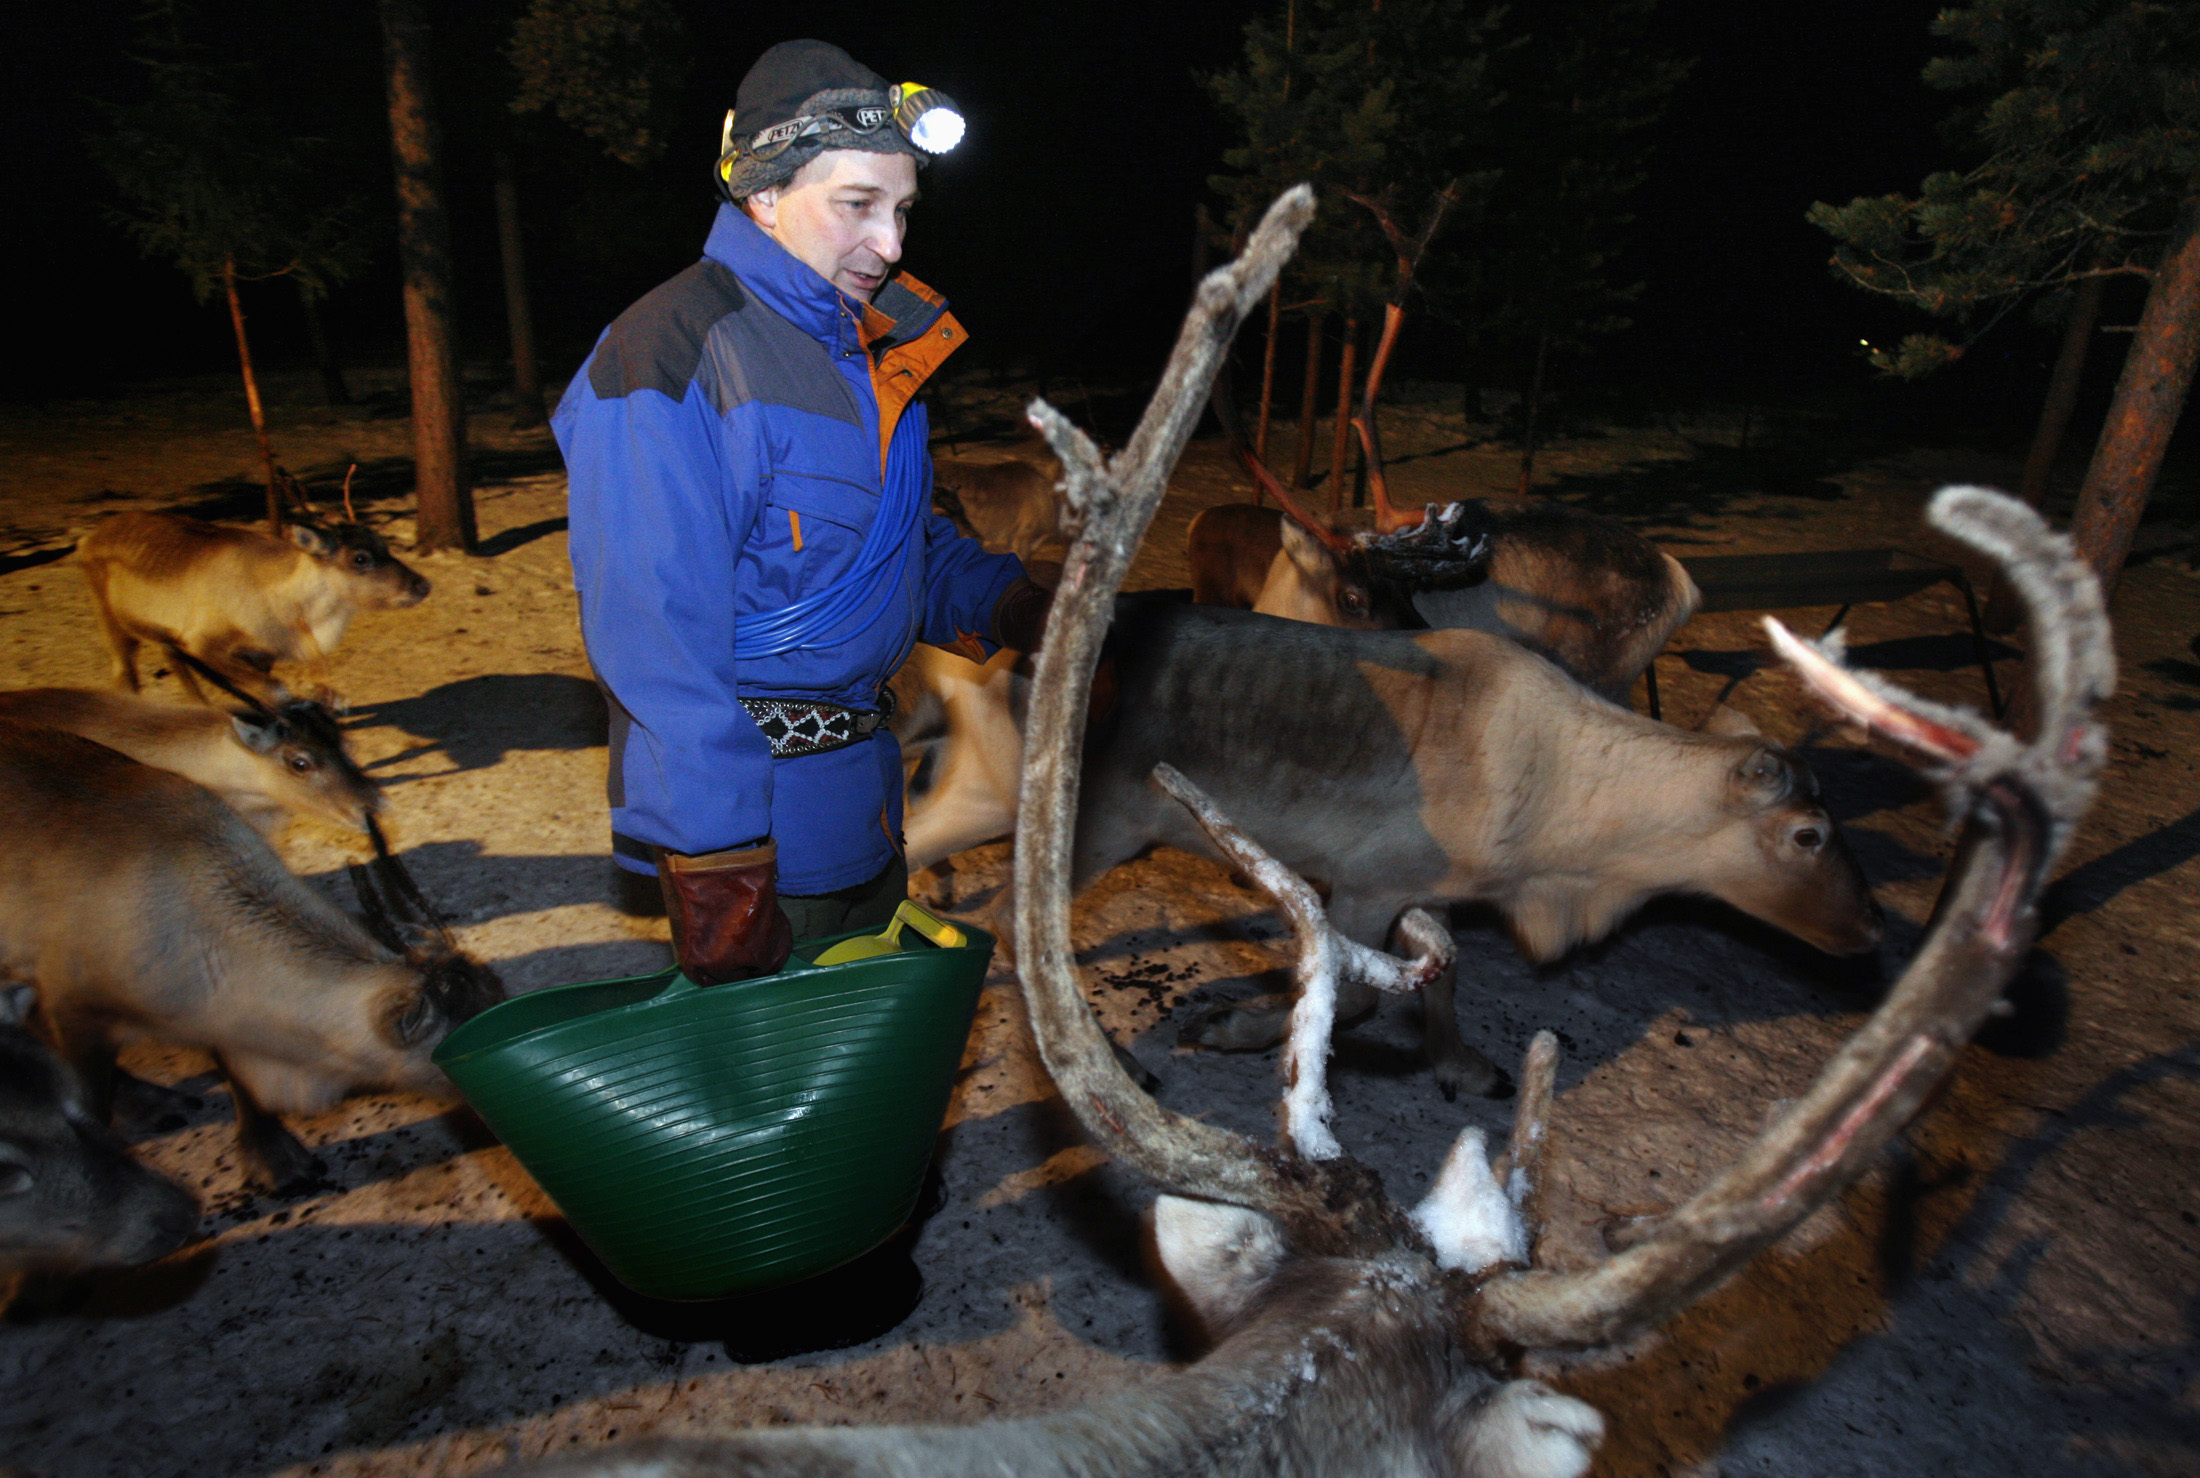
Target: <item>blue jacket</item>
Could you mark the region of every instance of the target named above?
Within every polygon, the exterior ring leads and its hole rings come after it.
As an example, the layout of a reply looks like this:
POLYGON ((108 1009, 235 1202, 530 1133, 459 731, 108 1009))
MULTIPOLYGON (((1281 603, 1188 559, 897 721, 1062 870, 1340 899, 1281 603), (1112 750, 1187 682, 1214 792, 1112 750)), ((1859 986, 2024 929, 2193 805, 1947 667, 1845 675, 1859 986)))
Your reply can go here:
POLYGON ((1013 556, 990 556, 935 514, 922 518, 898 586, 804 647, 775 657, 734 660, 735 615, 771 611, 832 584, 851 565, 880 502, 887 448, 903 437, 924 453, 929 421, 913 393, 964 334, 939 297, 904 275, 892 279, 869 305, 850 300, 730 206, 720 206, 702 260, 643 297, 610 326, 569 386, 552 422, 570 474, 570 545, 587 651, 611 705, 610 793, 615 856, 633 871, 653 871, 648 846, 698 854, 776 836, 782 893, 816 895, 867 881, 900 850, 902 767, 897 743, 884 729, 846 748, 778 761, 737 697, 794 696, 875 709, 880 688, 917 641, 988 652, 992 608, 1021 570, 1013 556))

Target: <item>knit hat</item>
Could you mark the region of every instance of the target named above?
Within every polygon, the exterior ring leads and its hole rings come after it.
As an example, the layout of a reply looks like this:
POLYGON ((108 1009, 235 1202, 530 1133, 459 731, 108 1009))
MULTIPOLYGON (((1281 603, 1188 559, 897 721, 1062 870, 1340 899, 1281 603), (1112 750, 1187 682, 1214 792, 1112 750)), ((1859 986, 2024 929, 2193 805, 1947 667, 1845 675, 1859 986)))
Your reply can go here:
POLYGON ((913 155, 921 168, 930 158, 889 121, 864 131, 824 115, 838 114, 854 119, 858 109, 886 111, 890 84, 833 44, 808 39, 783 42, 768 49, 741 81, 714 176, 725 199, 737 202, 757 191, 791 178, 803 165, 830 149, 849 149, 913 155), (762 146, 769 157, 758 158, 753 145, 758 134, 798 119, 812 119, 801 134, 773 151, 774 139, 762 146))

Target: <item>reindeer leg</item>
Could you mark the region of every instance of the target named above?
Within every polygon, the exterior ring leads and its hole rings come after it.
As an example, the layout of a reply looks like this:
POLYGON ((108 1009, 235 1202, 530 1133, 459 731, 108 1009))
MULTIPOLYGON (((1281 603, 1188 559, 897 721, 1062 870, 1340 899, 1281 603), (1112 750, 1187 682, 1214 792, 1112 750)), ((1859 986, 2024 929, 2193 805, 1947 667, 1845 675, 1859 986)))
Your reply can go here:
POLYGON ((77 1013, 56 1013, 41 1003, 40 1013, 54 1050, 75 1075, 82 1090, 86 1111, 100 1124, 110 1123, 113 1114, 117 1073, 116 1054, 103 1023, 90 1016, 77 1013))
POLYGON ((203 1106, 203 1100, 181 1089, 149 1080, 115 1067, 112 1071, 114 1114, 118 1128, 128 1134, 165 1132, 182 1127, 188 1122, 187 1115, 203 1106))
POLYGON ((280 1193, 309 1189, 325 1177, 326 1168, 278 1118, 260 1103, 244 1080, 224 1056, 216 1057, 236 1107, 239 1146, 247 1183, 255 1188, 280 1193))
POLYGON ((1210 1007, 1188 1020, 1180 1030, 1179 1044, 1221 1051, 1258 1051, 1272 1048, 1284 1039, 1289 1022, 1293 1000, 1289 995, 1269 994, 1210 1007))
POLYGON ((184 660, 179 647, 171 642, 166 649, 169 667, 194 702, 205 703, 209 701, 190 663, 184 660))
MULTIPOLYGON (((1455 1002, 1456 962, 1451 960, 1418 992, 1424 1015, 1424 1054, 1431 1067, 1436 1084, 1446 1101, 1454 1101, 1462 1088, 1470 1094, 1501 1098, 1509 1095, 1512 1081, 1493 1061, 1464 1043, 1459 1031, 1455 1002)), ((1378 949, 1386 947, 1403 906, 1395 900, 1372 902, 1355 898, 1336 898, 1331 907, 1332 925, 1344 936, 1378 949)), ((1340 995, 1340 1017, 1344 1008, 1340 995)))
POLYGON ((1509 1097, 1513 1087, 1510 1078, 1487 1057, 1463 1042, 1459 1032, 1454 994, 1457 966, 1454 960, 1419 992, 1424 1012, 1424 1049, 1438 1088, 1447 1101, 1454 1101, 1462 1089, 1471 1094, 1495 1098, 1509 1097))
POLYGON ((94 607, 98 624, 111 652, 113 667, 112 677, 116 686, 133 693, 141 689, 136 663, 137 638, 126 630, 109 609, 103 588, 95 592, 94 607))

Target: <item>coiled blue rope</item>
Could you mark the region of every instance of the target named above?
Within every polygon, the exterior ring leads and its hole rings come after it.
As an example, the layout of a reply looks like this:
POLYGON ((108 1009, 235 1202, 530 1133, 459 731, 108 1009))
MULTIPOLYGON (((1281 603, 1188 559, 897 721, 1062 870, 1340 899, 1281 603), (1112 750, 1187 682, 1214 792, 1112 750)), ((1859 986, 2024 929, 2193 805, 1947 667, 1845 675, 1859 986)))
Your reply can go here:
POLYGON ((839 638, 846 641, 868 630, 883 617, 894 593, 901 589, 912 535, 929 500, 931 472, 927 441, 920 428, 906 426, 890 442, 879 509, 850 570, 830 587, 775 610, 736 616, 734 654, 737 661, 776 656, 809 645, 856 614, 867 600, 880 593, 867 622, 839 638))

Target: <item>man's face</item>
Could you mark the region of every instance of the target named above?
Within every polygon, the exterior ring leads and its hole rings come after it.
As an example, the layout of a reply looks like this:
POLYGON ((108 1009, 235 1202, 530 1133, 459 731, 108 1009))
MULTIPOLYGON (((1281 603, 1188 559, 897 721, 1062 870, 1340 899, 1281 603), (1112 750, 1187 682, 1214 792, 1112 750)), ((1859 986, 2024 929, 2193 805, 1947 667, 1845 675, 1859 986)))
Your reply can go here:
POLYGON ((788 182, 756 192, 747 199, 750 218, 779 244, 850 297, 869 302, 900 257, 908 210, 917 198, 915 158, 907 154, 830 149, 807 164, 788 182))

